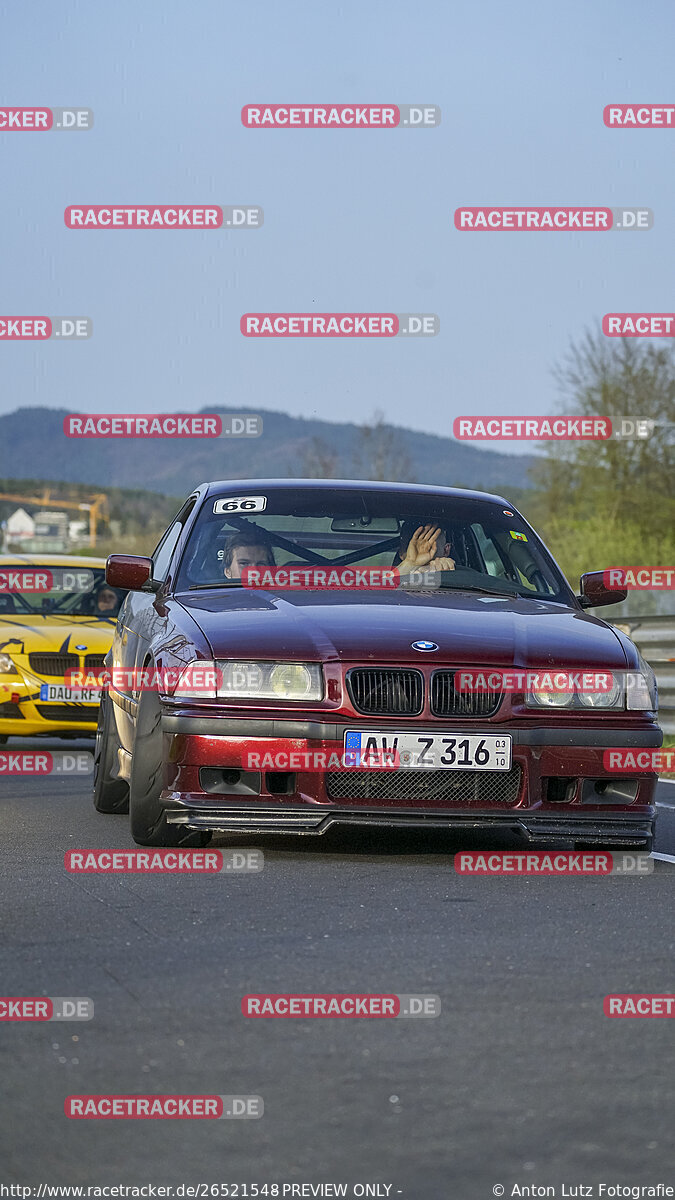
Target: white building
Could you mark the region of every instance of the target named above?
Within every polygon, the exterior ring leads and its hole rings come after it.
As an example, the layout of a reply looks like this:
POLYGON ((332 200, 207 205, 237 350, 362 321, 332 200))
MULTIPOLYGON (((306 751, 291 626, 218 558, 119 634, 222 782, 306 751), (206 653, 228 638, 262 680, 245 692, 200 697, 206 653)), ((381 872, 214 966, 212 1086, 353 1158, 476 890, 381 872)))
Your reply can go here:
POLYGON ((7 541, 17 542, 22 540, 31 538, 35 536, 35 523, 32 517, 22 508, 18 508, 10 516, 7 520, 5 527, 7 541))
POLYGON ((74 544, 80 543, 87 544, 89 537, 89 524, 87 520, 81 520, 69 520, 68 527, 68 541, 74 544))

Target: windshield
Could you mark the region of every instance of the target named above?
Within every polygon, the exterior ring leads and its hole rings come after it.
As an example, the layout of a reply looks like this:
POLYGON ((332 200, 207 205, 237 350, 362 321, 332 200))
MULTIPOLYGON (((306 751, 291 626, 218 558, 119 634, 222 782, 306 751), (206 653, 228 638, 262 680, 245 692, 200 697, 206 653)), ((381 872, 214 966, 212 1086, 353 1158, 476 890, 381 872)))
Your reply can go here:
POLYGON ((493 502, 414 493, 364 492, 336 489, 270 489, 264 496, 249 494, 211 496, 202 507, 183 553, 176 585, 176 591, 205 587, 241 587, 247 568, 260 564, 277 569, 288 565, 330 567, 362 566, 399 569, 401 586, 419 586, 419 571, 432 572, 433 587, 458 590, 480 590, 500 595, 524 596, 569 603, 569 588, 537 537, 514 511, 493 502))
POLYGON ((114 588, 106 583, 104 568, 90 568, 84 559, 81 566, 65 568, 51 565, 35 566, 24 563, 3 563, 0 572, 0 581, 3 585, 0 591, 0 616, 67 614, 71 616, 97 617, 115 621, 126 593, 124 589, 114 588), (31 590, 45 586, 41 581, 47 573, 49 590, 31 590))

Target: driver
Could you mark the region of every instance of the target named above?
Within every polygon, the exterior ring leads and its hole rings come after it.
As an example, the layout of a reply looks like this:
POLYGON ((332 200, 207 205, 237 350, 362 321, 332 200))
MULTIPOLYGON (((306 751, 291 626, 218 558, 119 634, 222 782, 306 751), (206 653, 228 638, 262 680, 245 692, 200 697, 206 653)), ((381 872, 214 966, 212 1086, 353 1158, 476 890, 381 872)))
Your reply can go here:
POLYGON ((250 532, 242 531, 231 535, 225 540, 223 563, 225 577, 234 580, 240 580, 244 568, 258 565, 274 566, 275 562, 272 547, 257 531, 250 532))
POLYGON ((447 538, 447 531, 442 530, 441 526, 433 522, 415 527, 415 522, 405 522, 401 531, 401 543, 396 557, 400 559, 398 566, 399 573, 407 574, 413 571, 429 570, 434 571, 455 570, 455 560, 449 557, 451 545, 447 538))
POLYGON ((95 615, 105 615, 110 616, 116 614, 119 604, 119 599, 115 591, 108 586, 102 586, 95 595, 94 610, 95 615))

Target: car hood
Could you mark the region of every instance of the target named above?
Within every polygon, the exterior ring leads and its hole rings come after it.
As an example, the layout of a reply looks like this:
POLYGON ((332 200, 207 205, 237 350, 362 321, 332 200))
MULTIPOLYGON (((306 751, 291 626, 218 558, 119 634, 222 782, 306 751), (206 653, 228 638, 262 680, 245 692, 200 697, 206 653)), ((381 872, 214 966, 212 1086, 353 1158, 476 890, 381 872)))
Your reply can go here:
POLYGON ((105 654, 111 646, 116 622, 116 618, 86 617, 76 617, 67 614, 23 615, 0 616, 0 651, 8 654, 20 665, 28 665, 28 655, 32 653, 86 654, 105 654), (77 645, 86 646, 85 650, 77 651, 77 645))
POLYGON ((180 602, 202 629, 214 658, 324 660, 355 662, 486 664, 497 666, 603 666, 622 669, 629 665, 619 636, 602 621, 585 612, 562 605, 521 598, 509 599, 457 591, 429 594, 398 591, 394 594, 331 592, 264 593, 238 588, 230 590, 205 590, 180 596, 180 602), (438 652, 416 652, 410 644, 422 638, 438 644, 438 652))

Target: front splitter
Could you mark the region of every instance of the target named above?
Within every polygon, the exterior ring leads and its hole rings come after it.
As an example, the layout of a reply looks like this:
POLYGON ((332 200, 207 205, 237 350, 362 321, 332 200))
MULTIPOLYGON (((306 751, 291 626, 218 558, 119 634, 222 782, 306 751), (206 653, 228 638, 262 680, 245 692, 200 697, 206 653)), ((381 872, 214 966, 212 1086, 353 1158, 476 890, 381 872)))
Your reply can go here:
POLYGON ((213 810, 192 808, 166 808, 167 824, 184 826, 194 830, 229 833, 321 836, 334 827, 357 826, 393 829, 403 828, 476 831, 497 830, 518 832, 532 842, 556 839, 577 839, 601 845, 609 841, 613 844, 631 846, 652 837, 654 815, 623 816, 606 814, 569 814, 479 813, 462 814, 428 811, 335 809, 319 811, 303 809, 262 809, 243 811, 239 808, 213 810))

